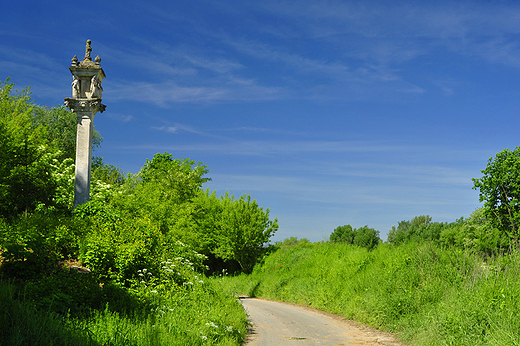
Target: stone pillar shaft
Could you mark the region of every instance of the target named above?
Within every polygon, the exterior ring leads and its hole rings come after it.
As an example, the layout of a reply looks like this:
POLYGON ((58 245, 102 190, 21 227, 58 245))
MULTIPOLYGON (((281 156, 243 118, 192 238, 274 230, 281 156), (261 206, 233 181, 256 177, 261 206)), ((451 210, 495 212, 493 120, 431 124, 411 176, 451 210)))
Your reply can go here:
POLYGON ((89 197, 91 174, 92 148, 93 120, 94 116, 85 112, 80 112, 77 117, 77 134, 76 151, 75 174, 75 183, 74 206, 77 206, 85 203, 89 201, 89 197))

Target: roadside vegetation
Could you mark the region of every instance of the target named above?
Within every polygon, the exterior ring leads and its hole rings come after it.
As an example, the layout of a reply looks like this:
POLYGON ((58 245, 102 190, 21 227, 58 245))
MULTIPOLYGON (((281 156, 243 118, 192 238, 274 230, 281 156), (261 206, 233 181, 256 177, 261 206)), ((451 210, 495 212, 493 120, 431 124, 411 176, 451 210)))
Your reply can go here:
POLYGON ((277 250, 267 256, 262 264, 257 265, 251 275, 225 276, 215 279, 230 292, 305 305, 344 316, 396 334, 403 341, 415 345, 520 345, 520 270, 519 233, 520 209, 518 197, 520 193, 520 147, 512 151, 506 149, 490 159, 482 177, 474 180, 474 188, 480 191, 480 200, 484 205, 469 216, 450 223, 433 222, 430 216, 424 215, 401 221, 389 231, 387 243, 381 243, 378 232, 366 226, 356 229, 346 225, 337 227, 326 242, 311 243, 305 239, 290 238, 276 245, 277 250))
MULTIPOLYGON (((139 173, 125 175, 121 170, 97 157, 92 162, 91 201, 73 209, 76 115, 61 107, 48 108, 34 105, 27 89, 17 92, 8 80, 0 86, 0 345, 240 345, 248 328, 245 313, 236 299, 206 277, 215 272, 250 272, 266 250, 263 246, 278 229, 277 220, 269 219, 269 210, 264 210, 249 196, 219 196, 203 187, 208 171, 206 166, 188 159, 178 159, 167 153, 158 153, 145 162, 139 173)), ((103 138, 95 131, 94 145, 99 147, 103 138)))
MULTIPOLYGON (((48 108, 34 105, 26 88, 18 93, 8 79, 0 89, 0 345, 241 345, 248 325, 244 311, 234 295, 238 293, 302 304, 339 314, 397 334, 404 341, 418 345, 520 345, 520 200, 520 148, 502 151, 489 161, 480 178, 473 180, 483 206, 467 217, 451 222, 432 222, 431 216, 423 215, 399 222, 389 230, 386 243, 379 238, 379 231, 367 226, 355 228, 347 224, 338 226, 327 241, 312 243, 304 239, 290 238, 270 246, 270 239, 278 229, 278 222, 250 196, 219 196, 203 188, 209 169, 201 163, 173 157, 170 153, 159 153, 146 160, 138 174, 128 174, 96 157, 92 163, 91 201, 74 209, 73 205, 76 116, 63 107, 48 108)), ((102 137, 95 131, 94 146, 102 145, 102 137)))

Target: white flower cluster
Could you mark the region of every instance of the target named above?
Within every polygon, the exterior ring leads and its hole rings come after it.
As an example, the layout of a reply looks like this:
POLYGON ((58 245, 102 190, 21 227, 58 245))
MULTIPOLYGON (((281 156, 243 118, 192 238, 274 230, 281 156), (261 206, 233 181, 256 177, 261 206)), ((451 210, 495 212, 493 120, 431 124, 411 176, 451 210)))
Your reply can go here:
POLYGON ((168 312, 172 312, 176 309, 172 308, 171 308, 165 305, 156 308, 151 310, 151 311, 155 311, 163 315, 168 312))
MULTIPOLYGON (((217 332, 217 329, 218 331, 220 327, 216 324, 213 322, 211 321, 204 324, 209 327, 214 329, 214 331, 212 332, 209 333, 212 334, 213 334, 217 332)), ((227 326, 226 328, 225 326, 225 331, 229 333, 233 333, 235 329, 233 326, 227 326)), ((204 332, 200 332, 202 340, 205 341, 208 339, 207 336, 204 335, 204 332)))
POLYGON ((204 325, 209 326, 217 329, 220 327, 213 322, 209 322, 204 325))

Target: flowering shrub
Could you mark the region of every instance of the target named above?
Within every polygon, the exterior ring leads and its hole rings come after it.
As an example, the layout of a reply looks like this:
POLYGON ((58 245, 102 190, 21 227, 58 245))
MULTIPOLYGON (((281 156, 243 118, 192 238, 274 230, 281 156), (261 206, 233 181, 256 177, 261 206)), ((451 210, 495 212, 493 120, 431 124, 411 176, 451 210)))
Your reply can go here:
POLYGON ((80 260, 103 282, 111 281, 123 285, 128 286, 136 279, 137 271, 144 268, 148 268, 152 271, 158 270, 161 252, 162 234, 148 219, 129 219, 119 220, 114 223, 99 219, 93 218, 90 231, 82 245, 80 260))

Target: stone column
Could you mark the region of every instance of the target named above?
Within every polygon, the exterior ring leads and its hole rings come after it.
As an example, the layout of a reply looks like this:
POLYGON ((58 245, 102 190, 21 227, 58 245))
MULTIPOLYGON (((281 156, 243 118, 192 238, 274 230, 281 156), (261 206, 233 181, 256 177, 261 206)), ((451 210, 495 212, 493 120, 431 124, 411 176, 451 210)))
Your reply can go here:
POLYGON ((103 90, 101 86, 101 80, 106 77, 100 65, 101 60, 98 55, 93 63, 90 56, 92 48, 90 47, 91 41, 87 40, 84 60, 78 63, 77 55, 73 57, 71 65, 69 68, 73 76, 72 89, 72 98, 65 98, 65 105, 77 115, 77 133, 76 152, 75 175, 75 184, 74 207, 89 201, 92 153, 92 138, 94 115, 98 112, 103 112, 107 106, 101 104, 103 90))
POLYGON ((92 148, 93 115, 92 112, 77 112, 77 135, 76 150, 75 173, 75 191, 74 206, 80 205, 89 201, 90 180, 91 174, 92 148))

